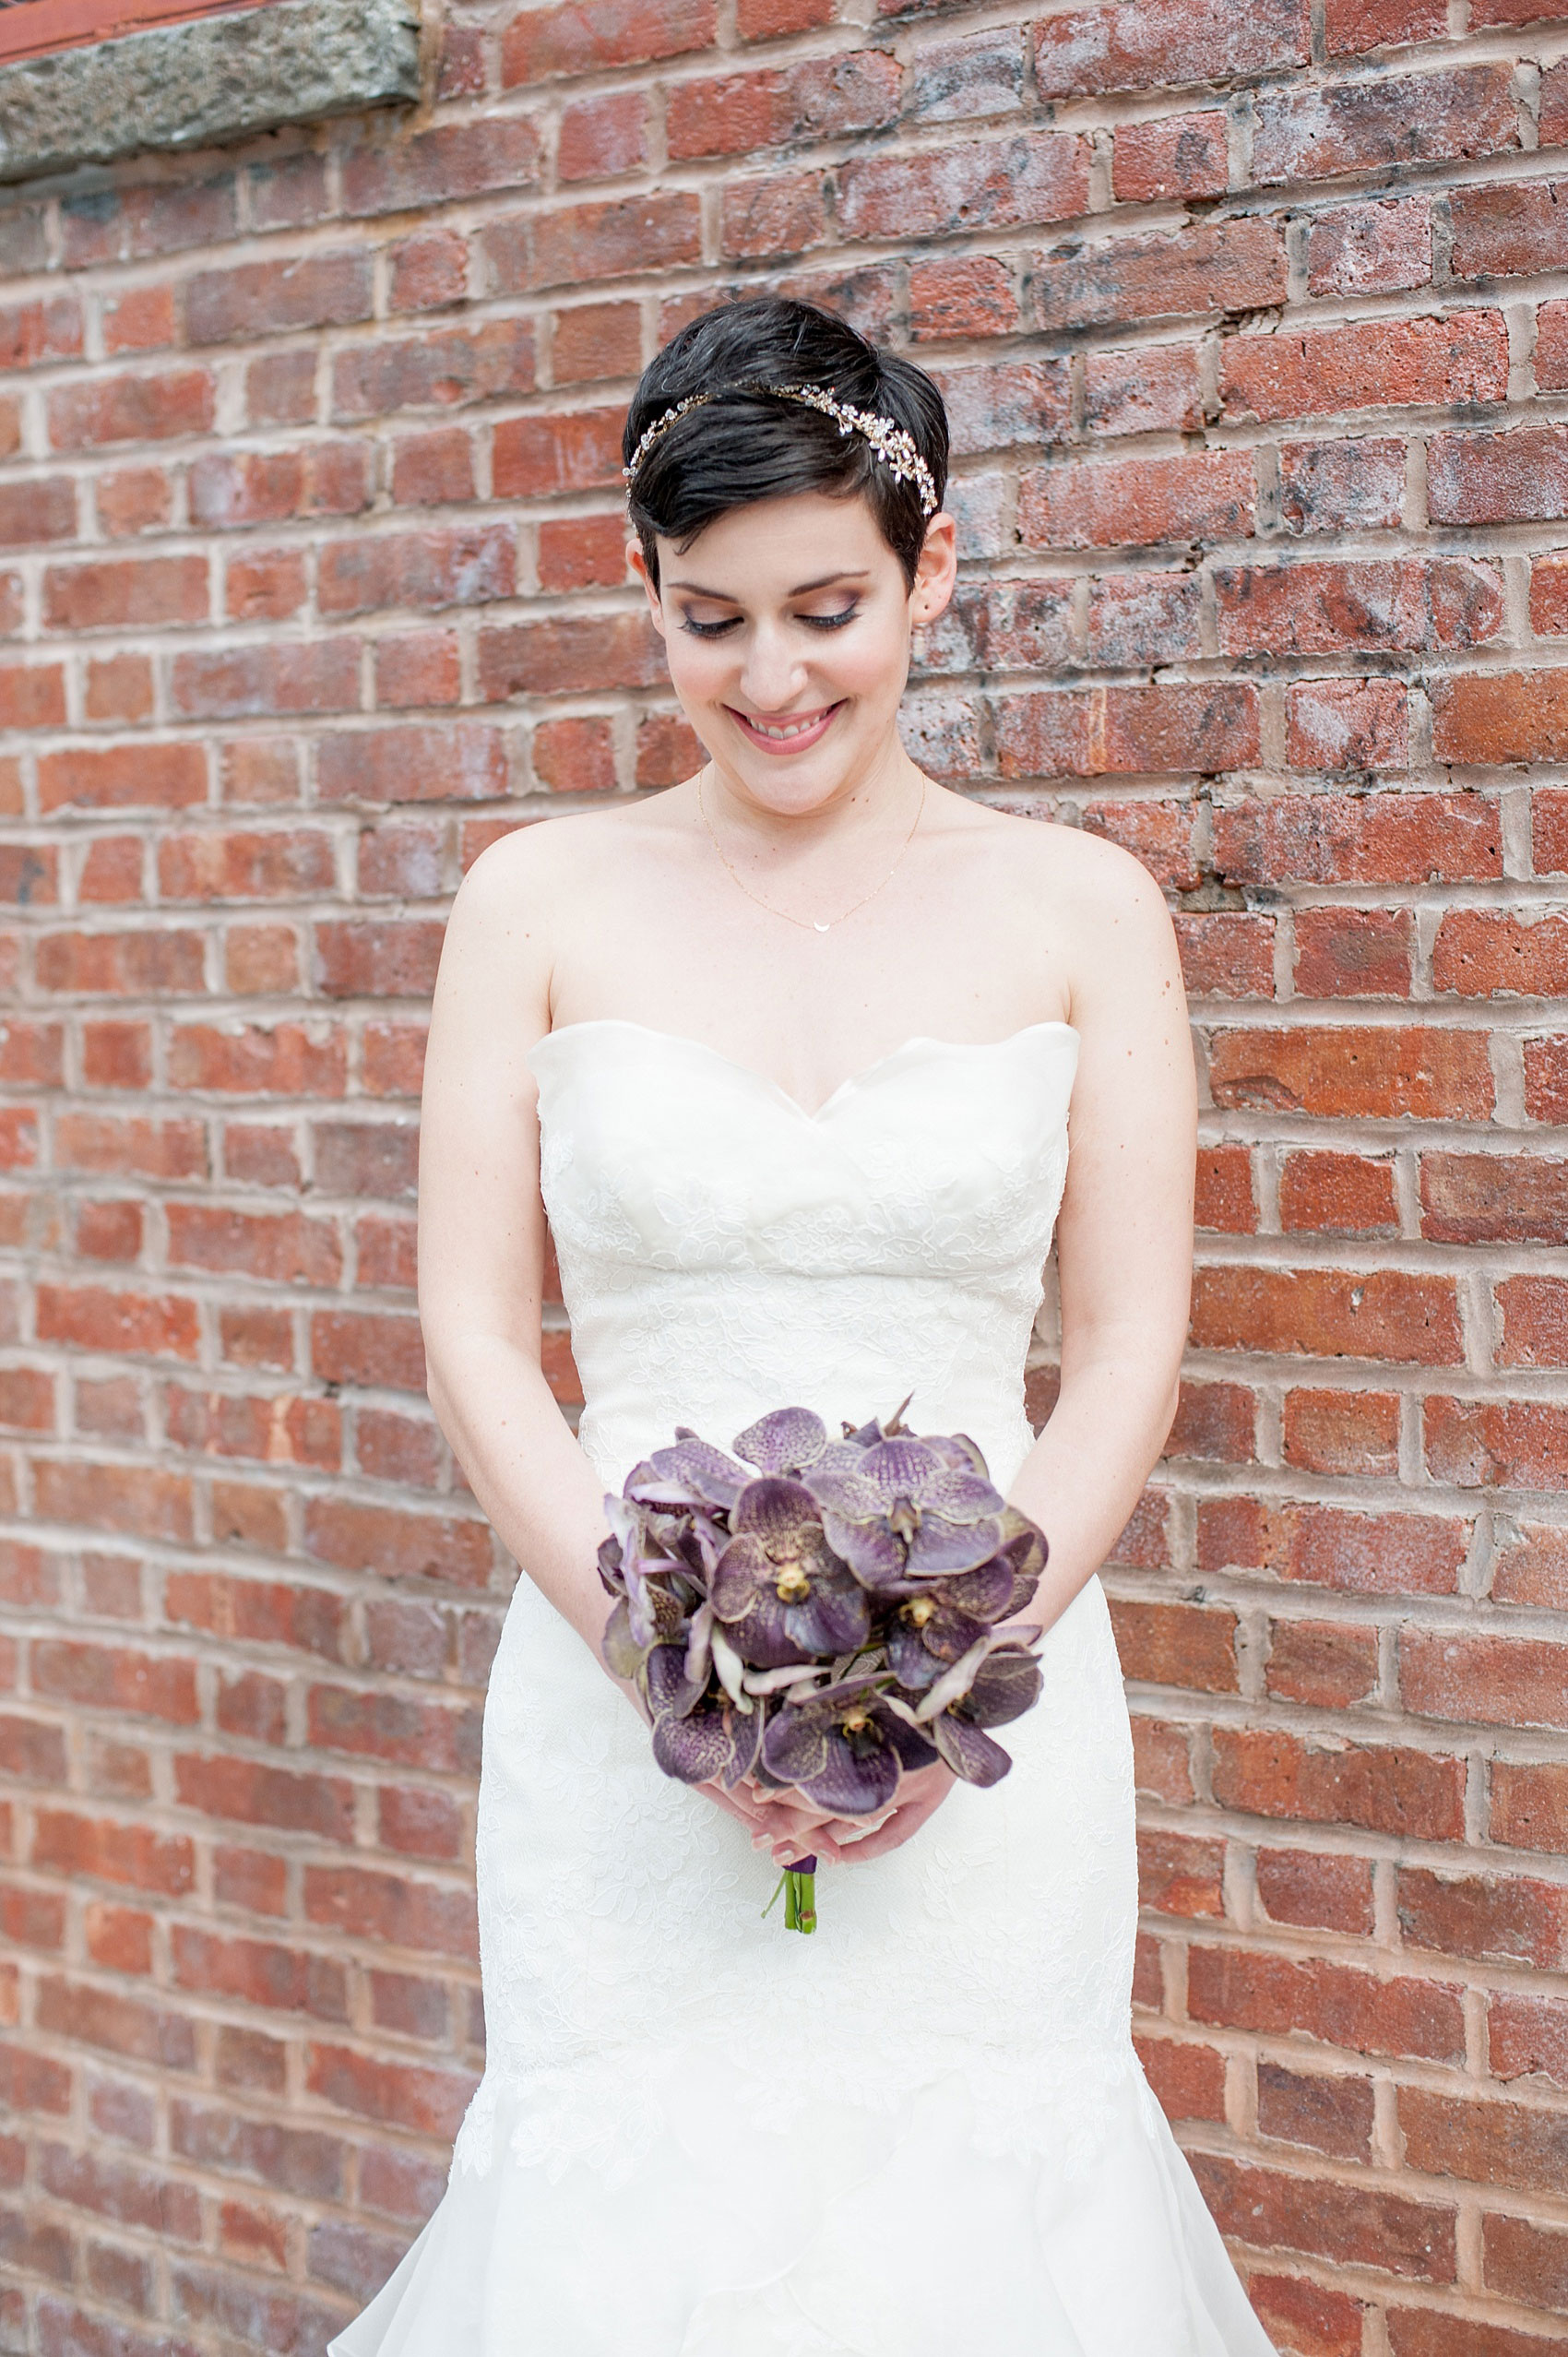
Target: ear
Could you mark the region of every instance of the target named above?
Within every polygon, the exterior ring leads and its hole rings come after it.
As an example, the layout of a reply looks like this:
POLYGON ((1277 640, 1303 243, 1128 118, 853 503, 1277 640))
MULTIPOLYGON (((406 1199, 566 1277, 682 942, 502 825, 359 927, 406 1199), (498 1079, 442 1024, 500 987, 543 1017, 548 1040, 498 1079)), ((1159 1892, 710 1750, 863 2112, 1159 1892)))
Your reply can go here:
POLYGON ((629 570, 642 581, 648 602, 654 625, 661 638, 665 636, 665 620, 659 592, 651 577, 639 537, 635 533, 630 536, 626 544, 626 557, 629 570))
POLYGON ((911 625, 918 628, 932 623, 944 610, 953 595, 956 576, 956 520, 944 509, 934 514, 929 521, 910 594, 911 625))

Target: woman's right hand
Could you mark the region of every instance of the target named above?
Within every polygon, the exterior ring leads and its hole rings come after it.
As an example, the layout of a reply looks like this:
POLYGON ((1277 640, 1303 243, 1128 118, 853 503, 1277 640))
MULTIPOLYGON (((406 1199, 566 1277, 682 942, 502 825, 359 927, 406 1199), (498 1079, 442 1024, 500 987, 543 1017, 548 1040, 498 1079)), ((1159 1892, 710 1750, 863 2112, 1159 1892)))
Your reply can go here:
POLYGON ((770 1848, 776 1863, 782 1867, 807 1854, 838 1859, 841 1851, 827 1827, 839 1822, 828 1812, 816 1810, 794 1790, 777 1792, 744 1779, 730 1791, 715 1779, 695 1787, 748 1827, 755 1849, 770 1848))

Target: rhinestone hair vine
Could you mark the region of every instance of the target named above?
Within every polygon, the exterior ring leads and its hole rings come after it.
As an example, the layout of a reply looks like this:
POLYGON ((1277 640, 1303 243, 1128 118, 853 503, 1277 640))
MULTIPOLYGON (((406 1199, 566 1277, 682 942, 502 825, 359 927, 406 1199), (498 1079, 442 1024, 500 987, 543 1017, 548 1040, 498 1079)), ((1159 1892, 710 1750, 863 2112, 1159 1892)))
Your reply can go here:
POLYGON ((629 490, 648 452, 680 417, 731 392, 757 392, 809 407, 835 420, 842 435, 859 432, 895 479, 913 483, 918 490, 922 516, 929 518, 939 506, 932 472, 910 434, 887 416, 850 406, 825 389, 807 385, 790 387, 749 383, 689 395, 660 414, 644 432, 623 472, 629 490))

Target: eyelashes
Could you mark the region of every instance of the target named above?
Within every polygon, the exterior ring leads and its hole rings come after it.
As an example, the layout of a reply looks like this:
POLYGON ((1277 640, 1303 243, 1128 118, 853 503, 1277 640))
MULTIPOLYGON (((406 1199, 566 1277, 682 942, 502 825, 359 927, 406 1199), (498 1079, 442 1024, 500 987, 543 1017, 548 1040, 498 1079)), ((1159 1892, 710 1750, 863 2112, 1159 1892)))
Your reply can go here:
MULTIPOLYGON (((861 610, 858 603, 837 613, 826 615, 801 615, 796 618, 805 628, 827 633, 842 628, 857 617, 861 610)), ((681 627, 700 638, 716 639, 728 636, 740 626, 739 617, 732 617, 720 622, 709 624, 699 622, 690 615, 683 615, 681 627)))

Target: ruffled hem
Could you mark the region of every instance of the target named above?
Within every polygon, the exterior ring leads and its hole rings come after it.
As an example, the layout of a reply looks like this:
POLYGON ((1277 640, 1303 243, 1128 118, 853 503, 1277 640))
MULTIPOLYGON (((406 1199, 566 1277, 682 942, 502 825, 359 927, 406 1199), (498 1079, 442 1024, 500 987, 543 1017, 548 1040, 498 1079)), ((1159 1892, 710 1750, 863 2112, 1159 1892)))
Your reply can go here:
POLYGON ((989 2153, 973 2089, 957 2070, 883 2108, 820 2100, 767 2127, 737 2125, 719 2078, 693 2068, 678 2125, 617 2184, 582 2161, 554 2172, 539 2155, 536 2095, 495 2077, 477 2096, 444 2199, 378 2295, 329 2345, 328 2357, 952 2357, 955 2350, 984 2350, 987 2357, 1273 2357, 1183 2157, 1132 2057, 1103 2088, 1094 2136, 1087 2141, 1065 2118, 1057 2152, 989 2153))

